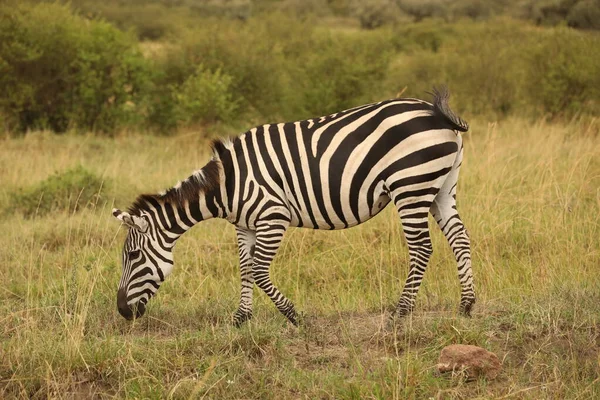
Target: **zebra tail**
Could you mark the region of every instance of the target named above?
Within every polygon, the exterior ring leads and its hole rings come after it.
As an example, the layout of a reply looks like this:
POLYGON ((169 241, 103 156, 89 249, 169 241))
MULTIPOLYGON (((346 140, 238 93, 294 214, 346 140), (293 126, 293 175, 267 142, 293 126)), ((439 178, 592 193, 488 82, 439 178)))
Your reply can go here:
POLYGON ((448 103, 450 95, 448 88, 444 84, 438 88, 434 87, 433 90, 433 101, 434 113, 442 118, 451 125, 453 129, 463 132, 468 131, 469 127, 468 123, 461 118, 452 111, 448 103))

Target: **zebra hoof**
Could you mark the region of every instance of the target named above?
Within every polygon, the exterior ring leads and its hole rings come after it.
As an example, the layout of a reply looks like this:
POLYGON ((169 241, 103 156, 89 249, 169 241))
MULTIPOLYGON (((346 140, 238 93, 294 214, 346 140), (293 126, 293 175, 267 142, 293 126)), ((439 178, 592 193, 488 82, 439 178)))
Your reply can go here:
POLYGON ((288 317, 288 319, 295 327, 299 327, 301 323, 300 320, 301 319, 297 316, 292 316, 294 317, 288 317))
POLYGON ((473 308, 474 302, 468 302, 470 303, 462 304, 461 305, 459 311, 461 315, 465 317, 470 318, 472 317, 471 313, 473 308))
POLYGON ((295 309, 291 309, 284 314, 285 316, 294 326, 299 327, 301 324, 303 320, 303 315, 296 313, 295 309))
POLYGON ((405 307, 398 306, 392 313, 389 318, 387 325, 388 329, 395 330, 404 326, 404 322, 407 316, 411 314, 412 310, 405 307))
POLYGON ((396 331, 401 330, 404 326, 406 320, 406 316, 409 314, 400 315, 399 316, 397 312, 393 312, 388 319, 386 326, 387 331, 396 331))
POLYGON ((412 313, 413 309, 413 307, 409 304, 405 303, 404 301, 400 300, 399 304, 393 312, 390 318, 394 320, 398 319, 402 319, 406 317, 412 313))
POLYGON ((233 324, 236 328, 240 328, 242 324, 251 319, 252 319, 252 312, 250 311, 246 311, 240 310, 238 309, 234 315, 233 318, 233 324))
POLYGON ((303 328, 310 328, 314 325, 312 319, 303 312, 299 312, 296 316, 296 322, 295 326, 303 328))

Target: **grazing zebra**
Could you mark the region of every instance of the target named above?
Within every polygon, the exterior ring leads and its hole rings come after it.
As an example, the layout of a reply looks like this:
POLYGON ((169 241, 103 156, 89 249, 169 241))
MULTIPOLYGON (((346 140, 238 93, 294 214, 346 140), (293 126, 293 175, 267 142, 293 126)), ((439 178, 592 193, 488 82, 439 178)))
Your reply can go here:
POLYGON ((289 123, 269 124, 253 128, 232 141, 214 141, 212 161, 172 188, 158 195, 141 195, 126 213, 114 208, 113 215, 129 227, 122 254, 123 271, 117 298, 118 310, 127 319, 143 315, 146 304, 173 269, 173 248, 178 238, 198 222, 217 217, 226 219, 236 227, 241 273, 241 299, 233 320, 236 326, 251 318, 254 283, 267 294, 280 312, 297 326, 298 318, 293 304, 270 282, 269 269, 288 226, 318 229, 342 229, 355 226, 375 216, 391 201, 398 212, 408 246, 410 266, 403 292, 393 316, 401 317, 411 312, 432 250, 428 222, 428 213, 432 214, 449 242, 457 261, 461 292, 460 312, 469 316, 475 300, 471 263, 469 237, 456 208, 456 188, 463 151, 461 133, 468 130, 468 124, 452 112, 448 105, 449 91, 444 87, 433 92, 433 104, 417 99, 395 99, 358 107, 320 118, 289 123))

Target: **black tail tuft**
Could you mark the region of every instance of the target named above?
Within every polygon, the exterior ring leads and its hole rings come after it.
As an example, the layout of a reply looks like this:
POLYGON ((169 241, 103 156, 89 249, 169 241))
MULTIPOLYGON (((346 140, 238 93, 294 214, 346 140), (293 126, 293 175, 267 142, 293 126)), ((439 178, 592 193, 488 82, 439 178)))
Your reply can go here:
POLYGON ((444 85, 437 88, 434 87, 432 95, 433 95, 433 99, 434 113, 438 115, 448 122, 454 129, 465 133, 469 128, 468 123, 462 119, 452 111, 448 103, 450 95, 448 88, 444 85))

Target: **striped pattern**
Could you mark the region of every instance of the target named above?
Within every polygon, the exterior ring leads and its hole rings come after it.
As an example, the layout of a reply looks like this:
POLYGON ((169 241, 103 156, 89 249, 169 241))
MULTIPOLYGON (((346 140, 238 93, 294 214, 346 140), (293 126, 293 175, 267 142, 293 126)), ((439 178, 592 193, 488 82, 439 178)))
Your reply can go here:
POLYGON ((434 104, 415 99, 396 99, 359 107, 317 119, 259 126, 230 141, 215 141, 213 161, 163 194, 141 196, 127 213, 114 209, 114 215, 130 227, 123 254, 124 270, 118 297, 119 310, 126 317, 130 314, 142 315, 146 303, 172 268, 172 247, 178 237, 198 222, 213 217, 225 218, 236 226, 239 250, 242 287, 240 305, 233 318, 236 326, 252 317, 252 296, 254 283, 267 294, 282 314, 295 324, 299 322, 293 304, 270 282, 269 269, 288 226, 320 229, 344 229, 363 223, 377 214, 390 202, 394 205, 401 220, 410 256, 409 273, 395 315, 404 316, 413 309, 416 295, 432 252, 428 226, 428 213, 432 214, 447 238, 457 260, 459 277, 462 288, 461 311, 468 315, 475 301, 468 235, 456 209, 456 188, 463 152, 460 131, 466 131, 468 125, 449 109, 447 90, 434 91, 434 104))

